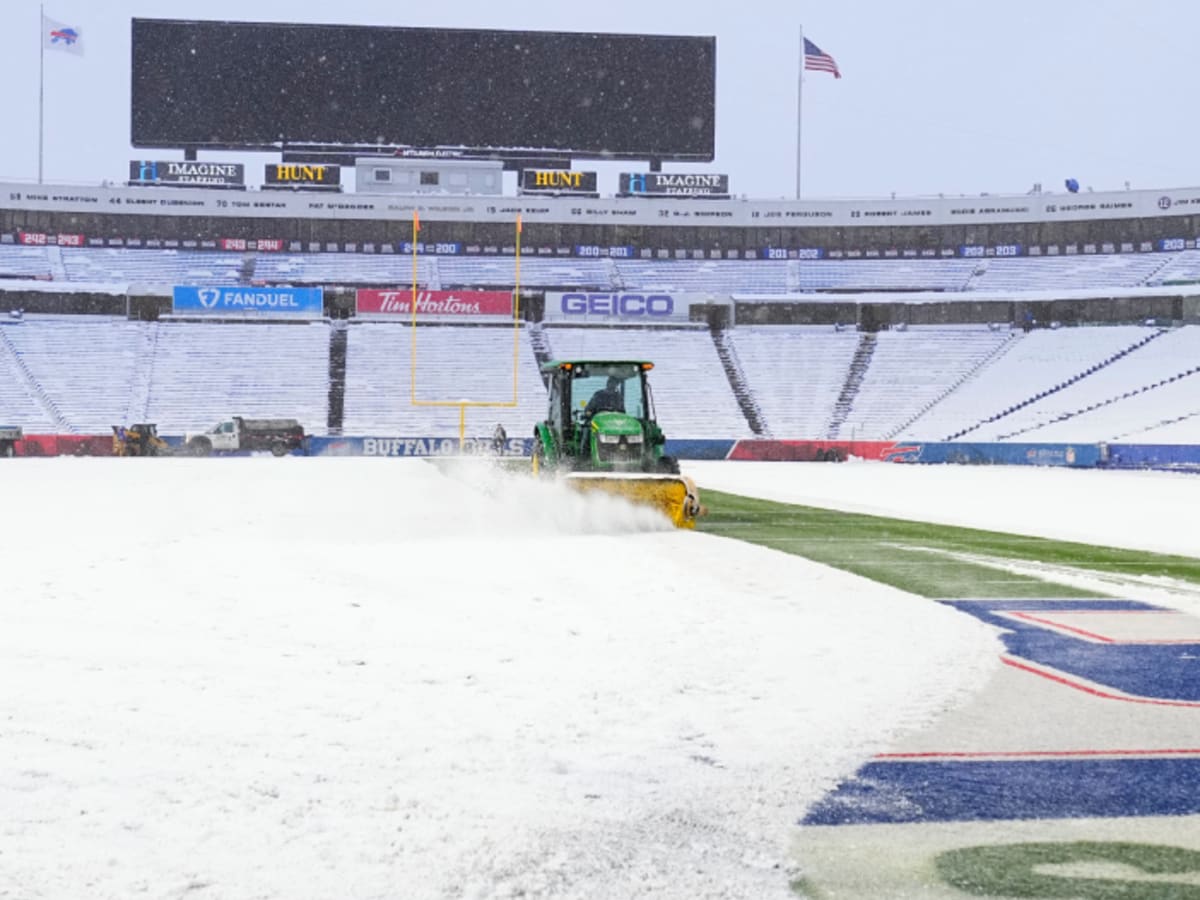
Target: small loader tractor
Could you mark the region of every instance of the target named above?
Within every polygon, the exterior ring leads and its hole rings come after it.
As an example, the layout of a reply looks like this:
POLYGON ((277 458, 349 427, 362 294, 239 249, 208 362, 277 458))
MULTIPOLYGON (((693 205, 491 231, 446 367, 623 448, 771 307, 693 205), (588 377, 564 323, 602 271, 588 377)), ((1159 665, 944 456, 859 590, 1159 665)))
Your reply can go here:
POLYGON ((118 456, 140 457, 170 455, 170 446, 158 436, 156 424, 140 423, 128 426, 112 426, 113 434, 113 455, 118 456))

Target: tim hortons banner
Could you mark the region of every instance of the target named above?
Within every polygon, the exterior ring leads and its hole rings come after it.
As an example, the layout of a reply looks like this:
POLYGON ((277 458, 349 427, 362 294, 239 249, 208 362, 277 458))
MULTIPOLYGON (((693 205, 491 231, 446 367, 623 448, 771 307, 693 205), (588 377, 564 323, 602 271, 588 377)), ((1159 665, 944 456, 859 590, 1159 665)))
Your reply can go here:
MULTIPOLYGON (((511 292, 501 291, 461 291, 417 290, 416 295, 416 312, 418 317, 460 318, 497 317, 511 317, 513 300, 511 292)), ((356 294, 356 311, 358 315, 388 317, 412 317, 414 294, 410 287, 393 289, 357 289, 356 294)))

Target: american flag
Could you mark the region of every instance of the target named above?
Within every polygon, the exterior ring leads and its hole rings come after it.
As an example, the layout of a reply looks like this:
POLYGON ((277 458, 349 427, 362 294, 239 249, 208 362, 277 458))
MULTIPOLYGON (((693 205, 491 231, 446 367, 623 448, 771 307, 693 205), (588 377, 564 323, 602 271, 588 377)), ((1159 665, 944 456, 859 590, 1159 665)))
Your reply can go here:
POLYGON ((806 37, 804 43, 804 69, 828 72, 840 79, 840 72, 833 57, 823 51, 806 37))

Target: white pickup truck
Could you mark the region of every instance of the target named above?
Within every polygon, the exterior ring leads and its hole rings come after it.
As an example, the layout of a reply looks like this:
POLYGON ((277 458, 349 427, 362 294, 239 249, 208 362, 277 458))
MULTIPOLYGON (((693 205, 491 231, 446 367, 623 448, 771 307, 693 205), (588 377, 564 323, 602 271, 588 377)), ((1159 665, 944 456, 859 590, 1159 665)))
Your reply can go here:
POLYGON ((305 446, 304 428, 296 419, 248 419, 238 415, 217 424, 206 432, 186 436, 186 448, 191 454, 199 456, 240 451, 270 451, 273 455, 281 456, 305 446))

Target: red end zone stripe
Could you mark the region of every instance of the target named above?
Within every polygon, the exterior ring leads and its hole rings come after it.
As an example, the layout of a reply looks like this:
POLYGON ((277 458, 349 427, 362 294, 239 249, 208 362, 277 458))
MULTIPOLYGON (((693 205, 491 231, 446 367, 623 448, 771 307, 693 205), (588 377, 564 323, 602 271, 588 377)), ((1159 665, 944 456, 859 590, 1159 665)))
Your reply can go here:
POLYGON ((1100 698, 1153 705, 1194 708, 1200 708, 1200 702, 1165 700, 1127 695, 1103 690, 1095 688, 1057 673, 1038 668, 1026 662, 1019 661, 1012 657, 1001 656, 1002 663, 1009 666, 1100 698))
MULTIPOLYGON (((1102 643, 1126 645, 1186 645, 1200 643, 1194 638, 1168 639, 1119 639, 1102 635, 1023 611, 1006 611, 1004 615, 1041 625, 1053 630, 1076 634, 1086 639, 1102 643)), ((1107 615, 1177 615, 1174 610, 1072 610, 1070 615, 1096 614, 1107 615)))
POLYGON ((1013 611, 1008 614, 1013 617, 1039 624, 1057 630, 1073 633, 1092 640, 1105 643, 1114 643, 1113 639, 1105 636, 1067 625, 1026 612, 1013 611))
POLYGON ((897 759, 951 759, 992 758, 1103 757, 1150 757, 1173 756, 1200 757, 1200 748, 1183 748, 1177 749, 1137 750, 1132 749, 1124 750, 1117 749, 1111 750, 1013 751, 926 752, 890 753, 877 754, 873 758, 878 760, 897 759))

